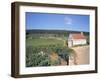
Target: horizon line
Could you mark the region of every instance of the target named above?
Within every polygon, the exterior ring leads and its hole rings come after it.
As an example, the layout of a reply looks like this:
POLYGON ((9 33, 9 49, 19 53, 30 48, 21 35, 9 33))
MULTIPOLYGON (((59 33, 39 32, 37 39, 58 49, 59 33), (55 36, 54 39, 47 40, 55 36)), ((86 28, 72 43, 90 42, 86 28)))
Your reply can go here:
POLYGON ((25 29, 28 30, 54 30, 52 31, 57 30, 61 31, 59 30, 64 31, 72 31, 81 32, 90 32, 88 31, 81 31, 77 30, 77 31, 76 30, 72 30, 60 29, 25 29))

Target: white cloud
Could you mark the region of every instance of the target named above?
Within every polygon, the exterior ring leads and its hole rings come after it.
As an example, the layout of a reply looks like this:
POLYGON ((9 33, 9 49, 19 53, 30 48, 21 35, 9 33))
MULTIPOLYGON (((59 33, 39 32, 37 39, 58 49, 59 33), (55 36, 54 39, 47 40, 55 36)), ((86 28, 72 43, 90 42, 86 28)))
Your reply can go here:
POLYGON ((65 24, 70 25, 72 25, 72 19, 68 17, 65 17, 64 21, 65 19, 65 24))

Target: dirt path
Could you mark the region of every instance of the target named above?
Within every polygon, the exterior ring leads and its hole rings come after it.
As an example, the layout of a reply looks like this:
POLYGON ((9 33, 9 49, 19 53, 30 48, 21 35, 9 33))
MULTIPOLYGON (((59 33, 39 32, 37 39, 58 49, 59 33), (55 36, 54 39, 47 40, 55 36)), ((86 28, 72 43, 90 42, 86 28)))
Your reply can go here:
POLYGON ((53 61, 57 60, 59 56, 55 53, 53 52, 50 56, 51 60, 53 61))
POLYGON ((65 60, 60 57, 55 53, 52 53, 50 56, 52 62, 56 61, 56 59, 57 61, 59 57, 61 61, 61 63, 60 65, 66 65, 67 63, 65 60))
POLYGON ((76 53, 76 63, 79 64, 89 64, 89 46, 80 46, 79 47, 75 47, 71 48, 74 49, 76 53))

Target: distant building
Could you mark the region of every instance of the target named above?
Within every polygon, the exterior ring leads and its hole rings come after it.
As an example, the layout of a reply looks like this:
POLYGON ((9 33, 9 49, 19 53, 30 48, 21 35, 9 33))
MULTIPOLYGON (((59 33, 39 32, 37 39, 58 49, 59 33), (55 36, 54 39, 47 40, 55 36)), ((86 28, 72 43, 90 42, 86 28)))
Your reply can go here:
POLYGON ((71 47, 77 45, 83 45, 87 43, 86 38, 83 33, 83 32, 79 33, 73 33, 69 34, 68 41, 68 47, 71 47))

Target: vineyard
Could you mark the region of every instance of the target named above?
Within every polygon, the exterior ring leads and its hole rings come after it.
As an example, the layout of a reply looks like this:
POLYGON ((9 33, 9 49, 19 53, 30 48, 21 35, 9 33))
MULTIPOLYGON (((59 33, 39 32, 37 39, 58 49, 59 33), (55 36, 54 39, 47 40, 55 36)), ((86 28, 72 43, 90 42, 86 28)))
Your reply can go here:
POLYGON ((62 65, 62 59, 65 63, 65 65, 68 65, 69 63, 69 56, 73 56, 74 55, 74 51, 66 46, 64 46, 64 38, 61 38, 61 39, 57 37, 51 37, 53 38, 49 37, 32 37, 28 36, 26 39, 26 67, 30 67, 43 66, 53 66, 62 65), (56 58, 54 59, 51 57, 53 53, 54 54, 57 56, 52 56, 56 58))

